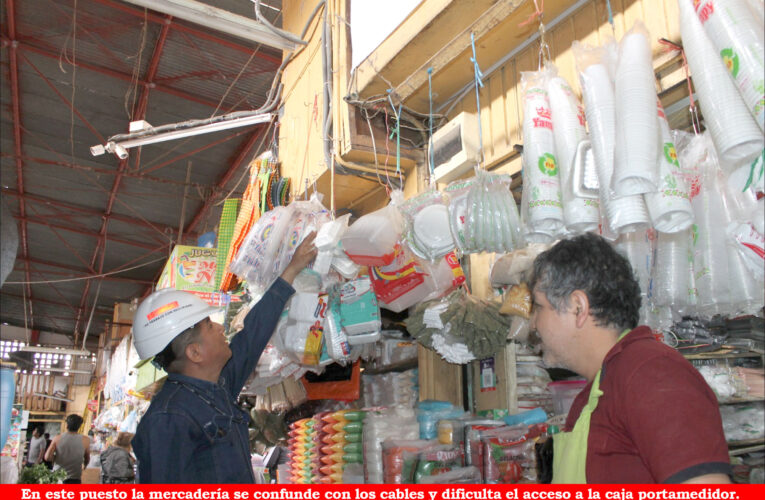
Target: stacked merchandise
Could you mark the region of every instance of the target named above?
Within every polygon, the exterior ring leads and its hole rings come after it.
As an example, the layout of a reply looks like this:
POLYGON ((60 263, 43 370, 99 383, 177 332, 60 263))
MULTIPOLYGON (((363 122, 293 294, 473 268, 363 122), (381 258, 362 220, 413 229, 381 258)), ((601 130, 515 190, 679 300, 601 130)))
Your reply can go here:
POLYGON ((289 454, 288 452, 290 476, 290 482, 296 484, 313 484, 318 476, 319 463, 318 458, 318 446, 316 441, 317 431, 314 429, 317 425, 317 421, 312 418, 310 419, 302 419, 290 424, 288 443, 289 454))
POLYGON ((318 435, 321 446, 319 450, 319 460, 321 465, 316 483, 333 484, 343 484, 343 473, 347 464, 363 464, 362 446, 361 442, 364 412, 353 410, 342 410, 317 415, 321 429, 318 435))
POLYGON ((437 438, 438 434, 438 422, 441 420, 448 420, 459 419, 467 416, 464 410, 455 406, 450 403, 445 401, 428 400, 417 403, 416 413, 420 431, 419 435, 420 439, 432 440, 437 438))
POLYGON ((534 442, 536 438, 546 431, 546 427, 537 425, 529 427, 523 424, 513 426, 506 426, 480 432, 481 461, 480 469, 484 483, 493 484, 506 484, 529 483, 535 482, 537 478, 537 468, 534 442))
POLYGON ((417 439, 413 440, 391 439, 386 439, 382 444, 383 478, 383 483, 388 484, 413 484, 417 456, 420 452, 431 448, 439 444, 432 440, 425 440, 417 439))
POLYGON ((400 372, 393 372, 377 374, 369 374, 365 372, 362 376, 363 392, 362 390, 363 406, 368 407, 398 407, 413 408, 418 400, 418 369, 413 369, 400 372))
MULTIPOLYGON (((680 0, 681 27, 687 56, 709 129, 706 134, 693 136, 671 131, 656 95, 649 34, 639 21, 617 44, 614 40, 594 49, 575 41, 573 47, 583 95, 594 167, 590 173, 576 159, 563 184, 563 205, 574 194, 587 195, 595 184, 601 210, 601 235, 614 241, 631 262, 643 296, 640 322, 666 332, 672 325, 672 319, 687 314, 705 317, 757 312, 763 301, 763 247, 761 207, 755 193, 762 190, 763 134, 736 87, 707 34, 723 37, 721 27, 713 28, 712 14, 694 13, 690 0, 680 0)), ((571 141, 564 138, 559 124, 572 128, 573 119, 555 120, 562 114, 553 112, 549 130, 545 111, 548 104, 554 111, 563 100, 559 94, 554 100, 547 94, 560 92, 553 67, 526 76, 527 112, 540 115, 524 124, 524 142, 539 146, 524 153, 524 163, 531 177, 532 152, 560 151, 561 142, 567 158, 571 158, 571 141)), ((530 180, 523 188, 530 196, 524 206, 528 234, 558 236, 566 233, 549 229, 558 223, 557 213, 532 211, 535 188, 542 192, 552 179, 530 180)), ((732 38, 747 38, 753 34, 746 30, 732 38)), ((564 217, 567 230, 572 231, 570 220, 564 217)))
POLYGON ((413 409, 392 408, 379 411, 369 411, 365 414, 363 433, 364 476, 366 484, 379 484, 384 483, 382 445, 385 440, 390 439, 417 440, 419 436, 419 428, 413 409))
POLYGON ((516 385, 517 407, 519 412, 530 410, 541 407, 548 412, 552 411, 551 396, 547 385, 552 381, 548 372, 544 367, 544 362, 540 356, 530 355, 523 355, 521 358, 516 360, 516 385))

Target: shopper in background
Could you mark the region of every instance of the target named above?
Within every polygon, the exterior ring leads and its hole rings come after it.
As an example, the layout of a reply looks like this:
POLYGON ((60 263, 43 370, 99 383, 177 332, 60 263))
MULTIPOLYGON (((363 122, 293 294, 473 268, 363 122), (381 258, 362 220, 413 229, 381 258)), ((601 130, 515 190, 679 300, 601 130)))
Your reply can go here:
MULTIPOLYGON (((49 448, 52 441, 50 435, 47 431, 44 435, 45 441, 45 451, 49 448)), ((53 462, 44 458, 43 462, 49 470, 53 468, 53 462)), ((45 453, 43 453, 43 458, 45 455, 45 453)))
POLYGON ((588 234, 561 241, 535 259, 532 282, 533 304, 532 326, 543 341, 544 358, 547 365, 567 368, 586 378, 588 383, 572 404, 563 433, 555 435, 553 441, 553 483, 727 483, 731 472, 727 447, 716 397, 696 369, 675 350, 656 340, 649 327, 637 327, 641 300, 639 286, 628 261, 614 250, 608 242, 596 235, 588 234))
POLYGON ((138 481, 142 483, 254 483, 248 436, 249 414, 236 404, 236 398, 258 361, 277 324, 284 306, 294 292, 291 284, 300 271, 311 262, 317 252, 313 244, 315 233, 311 233, 296 249, 291 261, 282 274, 246 316, 243 328, 233 339, 229 348, 222 325, 210 321, 209 316, 216 311, 194 295, 169 289, 155 291, 137 309, 133 323, 135 345, 141 359, 154 358, 154 362, 169 373, 163 388, 153 397, 150 407, 139 423, 135 437, 132 442, 138 463, 138 481))
POLYGON ((32 433, 32 438, 29 443, 27 459, 25 465, 29 467, 42 463, 46 450, 45 443, 46 445, 45 439, 42 435, 41 427, 35 426, 32 433))
POLYGON ((67 432, 55 436, 45 454, 45 460, 54 462, 54 470, 61 469, 66 470, 68 476, 63 482, 67 484, 77 484, 81 483, 82 470, 90 461, 90 438, 78 433, 83 421, 82 417, 76 414, 69 414, 66 419, 67 432))
POLYGON ((135 460, 130 453, 131 449, 131 440, 134 434, 126 432, 119 432, 113 444, 100 455, 101 473, 101 484, 120 484, 133 483, 135 478, 134 466, 135 460))

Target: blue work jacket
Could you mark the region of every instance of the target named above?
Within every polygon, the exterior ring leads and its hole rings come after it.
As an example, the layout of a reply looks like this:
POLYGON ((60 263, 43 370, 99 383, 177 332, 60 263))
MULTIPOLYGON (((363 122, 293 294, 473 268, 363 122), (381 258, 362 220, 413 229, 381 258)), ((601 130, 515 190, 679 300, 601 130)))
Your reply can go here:
POLYGON ((138 479, 140 483, 254 483, 248 434, 249 414, 236 404, 236 398, 255 367, 278 322, 281 312, 295 289, 279 277, 245 318, 244 327, 231 341, 232 356, 222 370, 218 384, 178 374, 169 374, 162 388, 154 397, 148 410, 139 423, 132 445, 138 462, 138 479))

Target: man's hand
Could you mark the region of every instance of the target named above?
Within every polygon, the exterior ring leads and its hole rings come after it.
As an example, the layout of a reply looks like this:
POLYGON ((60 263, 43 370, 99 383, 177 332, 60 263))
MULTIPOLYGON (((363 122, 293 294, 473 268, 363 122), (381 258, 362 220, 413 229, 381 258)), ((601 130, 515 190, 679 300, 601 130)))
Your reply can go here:
POLYGON ((304 238, 304 239, 296 249, 290 262, 280 277, 290 284, 292 284, 295 278, 316 256, 318 252, 313 243, 316 236, 316 232, 312 232, 304 238))

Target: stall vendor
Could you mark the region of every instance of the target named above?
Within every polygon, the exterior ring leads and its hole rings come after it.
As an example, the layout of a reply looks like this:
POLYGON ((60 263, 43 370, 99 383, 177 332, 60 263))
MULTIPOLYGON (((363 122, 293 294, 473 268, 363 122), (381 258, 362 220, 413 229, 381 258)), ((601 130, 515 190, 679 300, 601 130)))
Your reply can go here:
POLYGON ((281 312, 294 291, 291 284, 300 271, 316 256, 314 244, 315 233, 311 233, 297 248, 290 262, 282 274, 247 315, 243 328, 228 345, 222 325, 212 322, 208 316, 218 311, 191 293, 167 289, 154 292, 137 309, 133 324, 135 346, 141 359, 154 358, 154 362, 170 374, 162 388, 154 397, 148 410, 139 423, 132 445, 138 462, 138 481, 142 483, 254 483, 248 435, 249 414, 236 404, 236 398, 258 361, 278 322, 281 312))
POLYGON ((532 280, 533 305, 532 326, 543 342, 544 360, 548 365, 566 368, 586 378, 588 383, 573 402, 563 432, 553 437, 553 483, 727 483, 731 472, 727 447, 716 397, 697 370, 675 350, 656 340, 647 326, 637 327, 641 300, 640 291, 629 262, 601 237, 590 233, 559 242, 535 259, 532 280))

